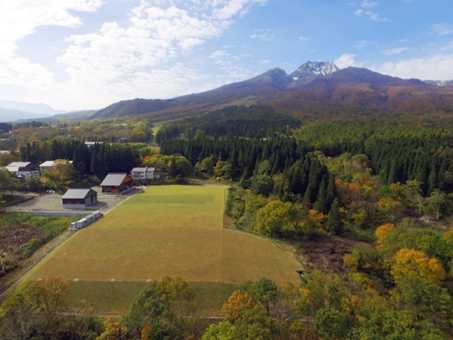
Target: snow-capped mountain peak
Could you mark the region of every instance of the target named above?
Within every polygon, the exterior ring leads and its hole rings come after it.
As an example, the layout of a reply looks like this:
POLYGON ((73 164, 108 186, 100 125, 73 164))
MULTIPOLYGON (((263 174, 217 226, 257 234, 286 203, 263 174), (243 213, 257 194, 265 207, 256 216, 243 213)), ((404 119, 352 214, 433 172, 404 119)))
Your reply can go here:
POLYGON ((334 63, 330 62, 318 62, 308 61, 308 62, 299 67, 295 72, 296 73, 311 73, 318 76, 327 76, 333 73, 338 71, 339 69, 334 63))
POLYGON ((301 66, 289 76, 292 78, 292 84, 290 84, 290 87, 295 87, 307 84, 316 79, 319 78, 327 77, 340 70, 334 63, 328 62, 322 62, 308 61, 301 66))

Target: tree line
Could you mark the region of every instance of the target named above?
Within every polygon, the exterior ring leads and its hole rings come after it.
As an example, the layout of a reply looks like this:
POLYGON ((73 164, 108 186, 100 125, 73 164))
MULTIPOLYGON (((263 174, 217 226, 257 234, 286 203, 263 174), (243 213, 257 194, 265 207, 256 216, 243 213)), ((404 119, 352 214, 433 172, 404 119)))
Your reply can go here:
POLYGON ((20 156, 23 161, 29 161, 37 164, 47 160, 64 159, 72 161, 74 168, 80 176, 94 175, 102 179, 108 172, 129 172, 132 168, 140 163, 140 159, 138 151, 133 147, 127 144, 96 144, 90 147, 81 141, 73 140, 54 140, 50 142, 38 142, 28 143, 20 148, 20 156))
POLYGON ((202 136, 194 139, 177 139, 166 141, 161 144, 161 153, 166 155, 179 154, 184 156, 199 169, 208 173, 213 173, 217 176, 241 182, 244 187, 254 187, 258 194, 268 195, 272 193, 287 201, 302 201, 308 205, 315 205, 323 212, 328 212, 336 196, 335 183, 334 177, 322 163, 311 153, 293 138, 283 137, 275 137, 264 139, 224 138, 214 138, 202 136))

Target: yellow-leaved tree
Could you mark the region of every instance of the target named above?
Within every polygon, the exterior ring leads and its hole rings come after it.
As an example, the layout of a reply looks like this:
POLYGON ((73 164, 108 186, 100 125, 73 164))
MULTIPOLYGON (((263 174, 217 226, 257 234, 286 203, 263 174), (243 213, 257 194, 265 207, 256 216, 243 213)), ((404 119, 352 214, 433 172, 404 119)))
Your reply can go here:
POLYGON ((391 223, 387 223, 378 227, 375 232, 375 236, 377 241, 377 247, 380 248, 382 247, 385 241, 391 232, 395 229, 395 225, 391 223))
POLYGON ((222 310, 225 315, 227 319, 233 321, 239 319, 244 311, 252 309, 256 307, 257 305, 255 301, 248 293, 237 290, 238 291, 234 291, 227 301, 223 304, 222 310))
POLYGON ((391 272, 396 282, 397 283, 408 277, 416 277, 424 279, 435 284, 439 284, 445 277, 446 273, 440 261, 435 258, 431 258, 424 253, 424 252, 412 249, 403 248, 396 253, 394 257, 391 272))

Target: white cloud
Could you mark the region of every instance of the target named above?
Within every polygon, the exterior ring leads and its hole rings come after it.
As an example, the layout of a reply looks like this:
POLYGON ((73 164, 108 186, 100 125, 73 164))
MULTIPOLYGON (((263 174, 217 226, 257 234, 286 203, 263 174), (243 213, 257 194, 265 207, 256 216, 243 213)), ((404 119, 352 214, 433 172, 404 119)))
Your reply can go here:
MULTIPOLYGON (((225 49, 219 49, 210 54, 209 58, 223 71, 221 77, 222 81, 226 82, 235 81, 253 76, 250 70, 242 67, 240 62, 242 58, 251 57, 249 56, 241 56, 235 55, 225 49)), ((214 78, 218 77, 220 75, 212 74, 211 77, 214 78)))
POLYGON ((403 78, 416 78, 424 80, 449 80, 453 79, 453 55, 449 54, 444 55, 435 55, 426 57, 416 58, 384 63, 385 64, 370 66, 375 70, 382 73, 403 78))
POLYGON ((265 42, 270 42, 274 40, 274 33, 269 29, 256 29, 250 36, 251 39, 258 40, 265 42))
POLYGON ((267 3, 267 0, 207 0, 207 3, 210 3, 215 9, 214 13, 214 17, 219 20, 228 20, 239 14, 244 14, 255 4, 263 4, 267 3))
POLYGON ((379 6, 379 2, 374 0, 362 0, 359 6, 359 8, 353 13, 357 16, 361 16, 366 17, 371 20, 377 22, 384 22, 389 21, 387 17, 382 16, 377 10, 379 6))
MULTIPOLYGON (((106 22, 97 31, 86 34, 71 35, 67 39, 68 45, 57 60, 67 75, 67 80, 58 82, 52 73, 41 65, 32 63, 16 53, 18 41, 35 32, 38 27, 46 25, 55 25, 67 27, 77 27, 83 23, 74 11, 96 11, 102 4, 102 0, 42 0, 34 2, 29 0, 14 0, 0 6, 0 29, 4 32, 13 31, 8 38, 1 37, 0 72, 0 86, 20 87, 23 93, 31 94, 27 101, 44 100, 58 107, 80 108, 89 106, 101 107, 117 100, 133 97, 169 97, 186 93, 188 89, 192 91, 202 90, 217 84, 220 80, 208 80, 183 63, 184 57, 191 49, 219 36, 232 24, 233 20, 247 12, 253 5, 264 4, 266 0, 144 0, 130 11, 128 20, 124 25, 117 22, 106 22)), ((232 74, 238 76, 238 71, 232 74)))
POLYGON ((362 49, 370 47, 376 47, 377 45, 377 43, 373 41, 365 40, 359 40, 361 41, 357 41, 354 45, 354 47, 358 49, 362 49))
POLYGON ((334 64, 340 68, 341 69, 353 66, 357 66, 356 57, 356 55, 352 54, 344 53, 346 54, 342 54, 339 58, 334 61, 334 64))
POLYGON ((437 80, 445 81, 453 79, 453 54, 449 53, 443 54, 438 54, 419 58, 401 59, 396 61, 381 63, 371 63, 358 60, 356 55, 346 53, 340 56, 335 62, 338 67, 343 68, 351 66, 360 67, 364 67, 380 73, 402 78, 406 79, 437 80))
POLYGON ((409 48, 407 47, 399 47, 397 48, 390 48, 383 50, 383 54, 387 55, 388 56, 399 55, 407 51, 408 51, 409 48))
POLYGON ((453 34, 453 24, 443 23, 437 23, 439 24, 434 24, 432 27, 432 31, 436 34, 442 36, 453 34))
POLYGON ((15 0, 13 1, 0 1, 0 10, 0 85, 9 85, 24 86, 28 88, 36 88, 40 90, 50 87, 54 81, 53 74, 46 69, 41 65, 32 62, 28 59, 17 54, 18 42, 25 37, 34 33, 39 26, 52 26, 75 27, 81 24, 81 19, 70 11, 89 12, 94 11, 102 5, 102 0, 58 0, 60 1, 48 0, 33 1, 25 0, 15 0))
POLYGON ((301 41, 309 41, 310 39, 309 37, 303 34, 299 35, 298 39, 301 41))

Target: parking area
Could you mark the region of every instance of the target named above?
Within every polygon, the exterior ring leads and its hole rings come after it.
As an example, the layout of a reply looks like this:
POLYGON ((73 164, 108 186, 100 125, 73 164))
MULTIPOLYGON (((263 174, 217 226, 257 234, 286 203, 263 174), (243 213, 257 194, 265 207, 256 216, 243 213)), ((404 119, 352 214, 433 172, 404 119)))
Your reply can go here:
POLYGON ((135 194, 138 190, 133 190, 132 192, 123 195, 107 194, 102 193, 100 186, 93 188, 98 194, 98 202, 97 206, 91 207, 88 209, 83 210, 65 209, 62 204, 62 195, 58 194, 42 194, 28 201, 7 208, 7 212, 22 212, 55 215, 82 215, 90 212, 91 211, 98 210, 104 213, 108 211, 124 200, 129 196, 135 194))

